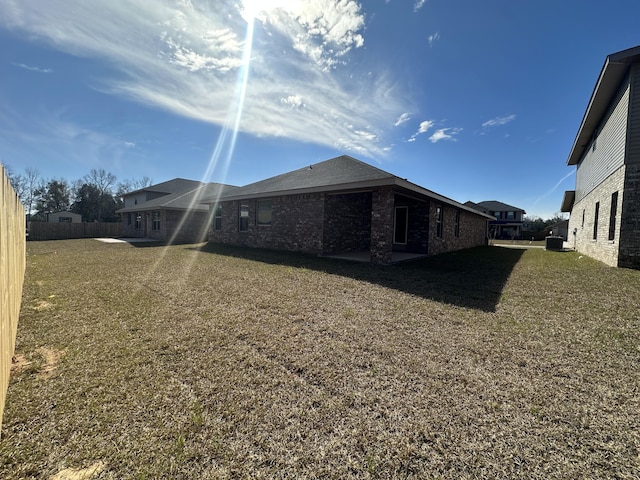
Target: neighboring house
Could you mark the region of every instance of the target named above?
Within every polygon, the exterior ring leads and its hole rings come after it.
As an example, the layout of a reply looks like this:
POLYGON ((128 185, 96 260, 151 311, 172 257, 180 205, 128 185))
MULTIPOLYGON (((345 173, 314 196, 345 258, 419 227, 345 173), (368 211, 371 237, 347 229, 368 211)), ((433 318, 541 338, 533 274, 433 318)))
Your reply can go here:
POLYGON ((565 192, 561 208, 562 212, 570 212, 569 227, 569 244, 578 251, 612 266, 640 268, 640 46, 607 56, 592 94, 567 161, 568 166, 576 166, 576 189, 565 192))
POLYGON ((80 214, 75 213, 68 211, 60 211, 46 214, 46 222, 53 223, 82 223, 82 218, 80 214))
POLYGON ((564 220, 548 227, 545 231, 546 236, 555 236, 562 237, 564 241, 568 241, 568 228, 569 220, 564 220))
POLYGON ((476 203, 469 201, 465 202, 465 205, 480 211, 493 217, 493 220, 489 222, 489 237, 493 239, 521 239, 523 230, 524 216, 527 213, 522 209, 498 201, 493 200, 489 201, 484 201, 476 203))
POLYGON ((354 252, 368 252, 373 263, 391 263, 393 252, 410 252, 426 254, 436 254, 485 244, 489 216, 391 174, 348 156, 342 156, 228 191, 218 200, 210 199, 214 218, 210 238, 211 242, 302 252, 325 255, 354 252))
POLYGON ((115 212, 121 214, 123 226, 123 235, 127 237, 136 237, 149 238, 172 243, 194 243, 206 240, 211 218, 208 205, 202 203, 202 199, 216 197, 227 191, 232 190, 237 187, 215 183, 205 183, 178 178, 128 193, 123 196, 124 207, 115 212))

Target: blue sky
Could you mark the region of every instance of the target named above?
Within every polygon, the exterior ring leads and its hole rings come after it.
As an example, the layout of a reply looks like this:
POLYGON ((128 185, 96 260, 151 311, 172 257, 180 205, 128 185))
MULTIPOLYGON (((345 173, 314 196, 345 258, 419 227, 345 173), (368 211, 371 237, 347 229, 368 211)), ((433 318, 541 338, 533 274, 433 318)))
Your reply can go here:
POLYGON ((636 0, 424 0, 307 0, 165 1, 153 0, 0 0, 0 161, 19 173, 35 167, 43 177, 76 180, 95 168, 104 168, 122 180, 149 177, 156 183, 178 177, 243 185, 346 153, 458 201, 498 200, 525 209, 528 214, 549 218, 559 209, 563 191, 574 187, 574 170, 565 163, 606 55, 640 44, 640 3, 636 0))

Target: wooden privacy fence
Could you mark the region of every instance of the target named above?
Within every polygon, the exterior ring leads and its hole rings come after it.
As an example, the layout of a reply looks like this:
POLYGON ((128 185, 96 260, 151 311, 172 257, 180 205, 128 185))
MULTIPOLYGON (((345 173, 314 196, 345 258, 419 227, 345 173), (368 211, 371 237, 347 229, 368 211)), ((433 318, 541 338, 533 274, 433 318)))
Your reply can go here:
POLYGON ((118 237, 123 235, 123 227, 121 222, 113 223, 100 222, 84 223, 59 223, 37 222, 29 222, 28 227, 29 233, 28 239, 31 241, 36 240, 56 240, 82 238, 118 237))
POLYGON ((0 179, 0 427, 5 404, 11 366, 14 352, 18 320, 20 310, 26 262, 25 223, 25 211, 6 174, 4 167, 0 165, 1 174, 0 179))

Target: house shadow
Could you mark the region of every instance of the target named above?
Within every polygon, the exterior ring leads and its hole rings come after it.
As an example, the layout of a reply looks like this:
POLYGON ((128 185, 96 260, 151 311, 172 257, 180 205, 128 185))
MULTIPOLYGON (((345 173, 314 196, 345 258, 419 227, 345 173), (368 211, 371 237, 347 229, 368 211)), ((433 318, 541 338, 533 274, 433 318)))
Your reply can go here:
POLYGON ((265 263, 320 271, 371 283, 446 304, 489 312, 494 312, 501 296, 503 288, 513 269, 525 250, 496 247, 479 247, 417 259, 412 261, 384 266, 290 252, 238 247, 219 244, 208 243, 200 247, 189 247, 200 252, 227 256, 265 263))

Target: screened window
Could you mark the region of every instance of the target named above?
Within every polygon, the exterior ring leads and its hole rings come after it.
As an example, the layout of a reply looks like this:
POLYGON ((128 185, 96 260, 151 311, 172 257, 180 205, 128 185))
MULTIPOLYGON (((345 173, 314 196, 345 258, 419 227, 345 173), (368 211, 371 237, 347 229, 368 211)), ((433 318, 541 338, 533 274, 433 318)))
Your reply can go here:
POLYGON ((457 210, 455 216, 454 234, 456 238, 460 236, 460 210, 457 210))
POLYGON ((59 223, 72 223, 72 218, 70 217, 59 217, 59 223))
POLYGON ((613 192, 611 199, 610 220, 609 225, 609 231, 608 240, 613 241, 615 238, 616 219, 617 211, 618 196, 618 192, 613 192))
POLYGON ((141 229, 142 227, 142 217, 140 213, 136 211, 135 229, 141 229))
POLYGON ((240 203, 239 208, 239 231, 248 231, 249 221, 249 203, 240 203))
POLYGON ((270 226, 272 223, 272 200, 259 200, 257 204, 257 225, 262 226, 270 226))
POLYGON ((596 202, 595 207, 594 217, 593 238, 595 240, 597 239, 598 227, 599 208, 600 202, 596 202))
POLYGON ((439 206, 436 206, 436 235, 437 237, 442 238, 443 234, 443 209, 441 205, 437 205, 439 206))
POLYGON ((152 214, 152 230, 160 231, 160 211, 153 211, 152 214))

